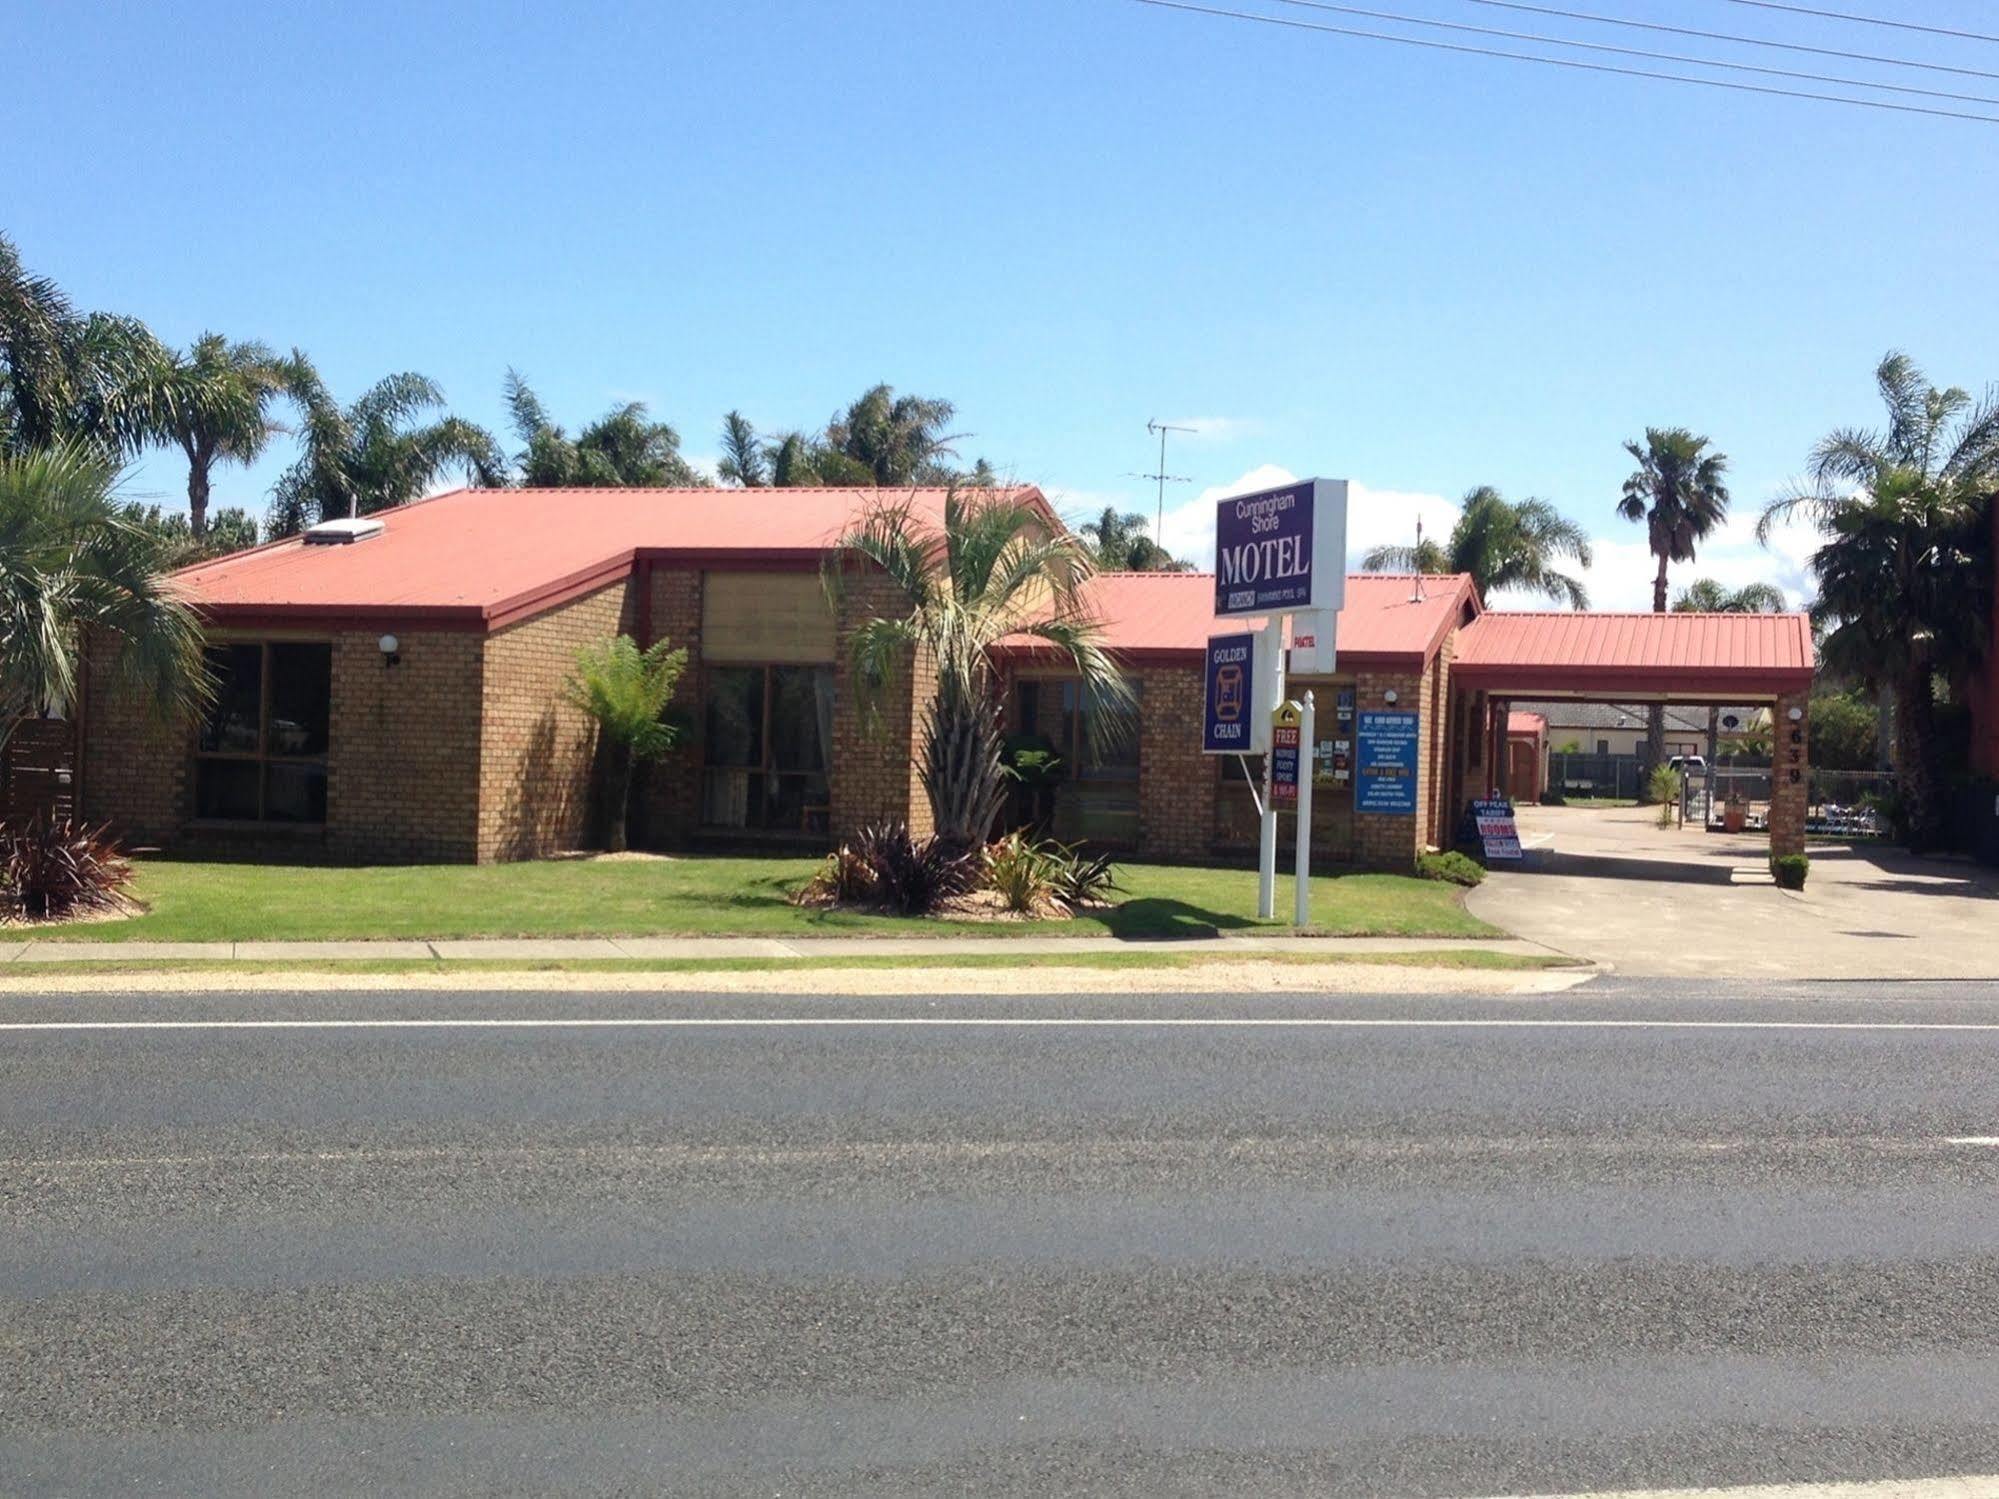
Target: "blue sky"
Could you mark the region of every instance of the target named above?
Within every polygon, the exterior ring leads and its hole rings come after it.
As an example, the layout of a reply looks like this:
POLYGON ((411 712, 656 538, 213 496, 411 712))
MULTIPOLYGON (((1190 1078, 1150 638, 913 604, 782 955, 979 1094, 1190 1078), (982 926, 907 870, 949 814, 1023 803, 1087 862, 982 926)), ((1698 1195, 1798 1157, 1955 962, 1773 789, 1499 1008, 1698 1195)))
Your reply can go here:
MULTIPOLYGON (((1355 543, 1449 524, 1451 498, 1478 482, 1551 498, 1604 539, 1593 580, 1599 605, 1645 606, 1643 542, 1611 509, 1628 463, 1618 444, 1648 423, 1696 427, 1730 453, 1741 520, 1700 571, 1800 585, 1804 537, 1758 554, 1747 523, 1827 427, 1875 417, 1870 369, 1888 347, 1907 348, 1942 383, 1999 379, 1997 127, 1588 75, 1173 13, 1122 0, 733 0, 727 4, 181 4, 12 6, 1 119, 11 150, 0 227, 84 306, 134 312, 175 342, 207 329, 306 348, 343 398, 392 369, 430 373, 462 413, 498 428, 502 371, 516 364, 572 427, 619 398, 644 398, 703 456, 732 405, 766 428, 816 424, 874 380, 957 401, 966 447, 1074 505, 1151 507, 1149 416, 1207 424, 1173 451, 1170 540, 1200 550, 1206 494, 1263 468, 1357 480, 1355 543)), ((1579 7, 1999 70, 1999 45, 1908 36, 1703 0, 1576 0, 1579 7)), ((1846 8, 1995 30, 1990 0, 1851 0, 1846 8)), ((1379 8, 1527 30, 1561 24, 1449 0, 1374 0, 1379 8)), ((261 507, 275 461, 219 475, 217 501, 261 507)), ((172 501, 185 480, 163 456, 142 465, 134 487, 172 501)), ((1999 97, 1999 79, 1914 80, 1999 97)), ((1644 36, 1572 28, 1570 33, 1646 47, 1644 36)))

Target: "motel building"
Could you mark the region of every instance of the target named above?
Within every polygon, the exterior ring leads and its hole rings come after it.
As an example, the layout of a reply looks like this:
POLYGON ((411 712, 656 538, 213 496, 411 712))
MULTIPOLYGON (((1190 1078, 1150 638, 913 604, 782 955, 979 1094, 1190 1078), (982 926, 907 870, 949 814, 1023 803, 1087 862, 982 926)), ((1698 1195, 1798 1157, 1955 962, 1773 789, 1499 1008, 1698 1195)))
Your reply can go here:
MULTIPOLYGON (((562 696, 579 647, 619 632, 685 647, 690 659, 675 705, 691 732, 634 787, 633 845, 660 849, 823 848, 872 819, 930 820, 916 765, 925 676, 913 661, 872 715, 861 712, 845 645, 856 621, 900 608, 884 578, 852 572, 832 603, 820 574, 837 538, 876 498, 867 490, 462 490, 213 561, 180 575, 205 621, 220 695, 205 723, 176 729, 158 724, 103 671, 91 673, 72 721, 18 737, 54 803, 109 824, 130 845, 346 861, 514 861, 587 846, 600 834, 594 725, 562 696)), ((1347 579, 1333 674, 1290 678, 1288 695, 1316 694, 1312 852, 1321 865, 1406 870, 1424 849, 1453 846, 1470 800, 1506 789, 1513 702, 1721 703, 1767 707, 1778 743, 1770 838, 1776 853, 1803 851, 1807 782, 1805 721, 1813 670, 1810 632, 1803 616, 1489 612, 1467 577, 1356 575, 1347 579), (1368 737, 1381 724, 1395 729, 1388 751, 1368 737)), ((1048 748, 1061 762, 1050 785, 1016 792, 1016 810, 1050 819, 1055 835, 1148 860, 1241 864, 1256 855, 1255 764, 1202 752, 1205 645, 1242 624, 1216 618, 1212 575, 1100 574, 1090 585, 1106 639, 1136 691, 1131 723, 1111 734, 1057 663, 1025 644, 1001 654, 1009 743, 1048 748)), ((943 490, 905 497, 934 524, 942 519, 943 490)), ((1011 494, 1062 525, 1037 489, 1011 494)))

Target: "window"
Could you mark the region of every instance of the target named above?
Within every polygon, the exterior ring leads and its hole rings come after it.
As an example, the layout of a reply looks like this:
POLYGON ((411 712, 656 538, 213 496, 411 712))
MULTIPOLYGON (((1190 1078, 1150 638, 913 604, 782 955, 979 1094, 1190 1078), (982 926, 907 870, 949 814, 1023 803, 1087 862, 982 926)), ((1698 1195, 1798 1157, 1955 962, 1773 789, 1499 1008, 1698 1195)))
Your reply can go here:
POLYGON ((326 756, 329 736, 331 648, 327 643, 227 643, 209 647, 204 655, 217 688, 216 699, 200 729, 196 746, 195 811, 201 819, 313 824, 325 822, 327 793, 326 756))
POLYGON ((1140 719, 1137 682, 1129 684, 1134 697, 1129 708, 1109 707, 1092 699, 1075 680, 1060 683, 1058 717, 1044 727, 1067 773, 1056 795, 1055 834, 1066 841, 1090 841, 1130 846, 1136 844, 1139 832, 1140 719))
POLYGON ((829 791, 827 777, 833 717, 833 670, 825 665, 708 667, 706 686, 702 821, 710 827, 779 832, 817 833, 828 827, 829 791))

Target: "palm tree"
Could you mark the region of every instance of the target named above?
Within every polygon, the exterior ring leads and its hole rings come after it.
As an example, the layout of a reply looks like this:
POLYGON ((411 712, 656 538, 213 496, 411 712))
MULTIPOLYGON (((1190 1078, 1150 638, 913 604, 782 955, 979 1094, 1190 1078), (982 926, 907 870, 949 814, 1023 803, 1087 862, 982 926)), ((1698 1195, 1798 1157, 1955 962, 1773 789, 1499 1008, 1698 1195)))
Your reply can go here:
POLYGON ((118 455, 131 454, 152 440, 151 426, 143 399, 144 375, 166 357, 164 348, 140 320, 111 314, 78 312, 54 281, 27 271, 12 241, 0 234, 0 451, 28 451, 70 441, 86 442, 118 455))
POLYGON ((1801 512, 1816 525, 1824 541, 1809 563, 1819 587, 1813 620, 1825 629, 1822 647, 1827 666, 1891 687, 1895 705, 1895 753, 1907 834, 1917 848, 1935 846, 1945 830, 1944 775, 1936 721, 1936 679, 1966 669, 1982 654, 1990 615, 1992 495, 1999 489, 1999 397, 1975 400, 1961 388, 1935 389, 1908 356, 1892 351, 1876 368, 1876 383, 1889 416, 1886 429, 1842 429, 1829 434, 1812 451, 1807 484, 1771 503, 1758 524, 1760 538, 1785 517, 1801 512))
POLYGON ((1671 606, 1673 613, 1777 613, 1787 609, 1786 596, 1780 588, 1766 583, 1752 583, 1732 591, 1712 578, 1701 578, 1682 590, 1671 606))
POLYGON ((1098 518, 1079 527, 1079 533, 1089 538, 1091 551, 1097 568, 1107 571, 1151 571, 1178 572, 1188 570, 1188 565, 1175 559, 1149 535, 1146 518, 1140 512, 1120 513, 1113 507, 1107 507, 1098 518))
POLYGON ((621 635, 583 647, 577 654, 575 670, 565 686, 565 699, 594 718, 608 744, 606 815, 608 851, 615 853, 626 851, 632 774, 637 762, 662 757, 679 742, 683 728, 666 717, 667 706, 689 659, 687 651, 662 640, 642 651, 631 636, 621 635))
POLYGON ((1587 534, 1545 500, 1532 498, 1510 503, 1492 486, 1479 486, 1467 492, 1459 519, 1444 546, 1426 538, 1413 547, 1377 546, 1363 557, 1362 568, 1370 572, 1470 573, 1483 598, 1507 589, 1542 595, 1574 609, 1588 608, 1586 585, 1553 566, 1558 559, 1569 558, 1585 569, 1593 563, 1587 534))
POLYGON ((725 415, 722 436, 723 454, 718 464, 718 473, 723 480, 746 488, 764 487, 769 481, 770 459, 751 424, 738 410, 732 410, 725 415))
MULTIPOLYGON (((1644 445, 1628 440, 1623 446, 1639 466, 1625 482, 1617 508, 1622 518, 1647 525, 1649 549, 1657 561, 1653 590, 1653 613, 1668 612, 1668 564, 1695 560, 1697 545, 1725 521, 1730 497, 1723 481, 1728 459, 1718 451, 1710 451, 1709 440, 1684 428, 1646 428, 1644 445)), ((1664 759, 1664 705, 1653 704, 1648 715, 1647 758, 1655 766, 1664 759)))
POLYGON ((942 433, 956 412, 949 400, 908 395, 897 397, 890 385, 878 383, 827 425, 824 442, 829 454, 847 461, 839 467, 858 471, 823 474, 824 483, 862 482, 887 487, 952 481, 956 475, 942 460, 953 455, 957 436, 942 433))
POLYGON ((453 467, 462 468, 472 482, 489 485, 503 482, 504 466, 496 443, 484 429, 454 416, 421 420, 444 404, 437 384, 414 372, 386 376, 345 409, 335 401, 314 371, 299 358, 291 394, 304 413, 300 456, 274 487, 266 527, 270 536, 289 536, 320 520, 372 513, 414 500, 453 467))
POLYGON ((526 446, 516 459, 515 481, 523 487, 702 487, 707 483, 679 452, 679 434, 671 425, 651 420, 644 402, 628 402, 613 408, 570 440, 563 428, 552 422, 541 402, 517 371, 507 370, 505 393, 516 433, 526 446))
POLYGON ((302 381, 301 355, 281 358, 260 342, 230 342, 218 334, 204 333, 185 354, 163 350, 161 359, 142 377, 145 424, 153 441, 177 444, 188 458, 189 526, 197 540, 207 531, 212 471, 218 462, 252 463, 261 455, 273 435, 287 430, 270 416, 273 404, 302 381))
POLYGON ((175 721, 197 713, 210 697, 200 622, 166 577, 160 540, 146 527, 128 520, 116 498, 118 459, 74 439, 51 448, 0 457, 0 743, 20 719, 76 702, 83 653, 94 646, 93 662, 164 720, 175 721))
POLYGON ((901 612, 860 621, 850 637, 855 679, 863 695, 873 698, 898 677, 913 652, 934 667, 934 687, 922 710, 923 753, 921 774, 938 836, 969 847, 987 839, 1000 812, 1007 789, 1001 759, 1000 684, 992 653, 1001 640, 1021 634, 1043 643, 1080 676, 1085 693, 1114 714, 1132 704, 1130 688, 1100 643, 1100 625, 1088 609, 1083 588, 1093 569, 1087 545, 1005 491, 964 493, 954 487, 946 497, 941 530, 918 517, 907 500, 879 502, 846 532, 827 566, 828 589, 839 591, 847 565, 878 569, 900 593, 901 612))
MULTIPOLYGON (((1732 591, 1713 578, 1701 578, 1684 588, 1672 604, 1672 613, 1777 613, 1787 609, 1787 600, 1782 590, 1768 583, 1756 582, 1732 591)), ((1716 755, 1720 730, 1720 704, 1710 704, 1708 717, 1707 756, 1711 767, 1716 755)))

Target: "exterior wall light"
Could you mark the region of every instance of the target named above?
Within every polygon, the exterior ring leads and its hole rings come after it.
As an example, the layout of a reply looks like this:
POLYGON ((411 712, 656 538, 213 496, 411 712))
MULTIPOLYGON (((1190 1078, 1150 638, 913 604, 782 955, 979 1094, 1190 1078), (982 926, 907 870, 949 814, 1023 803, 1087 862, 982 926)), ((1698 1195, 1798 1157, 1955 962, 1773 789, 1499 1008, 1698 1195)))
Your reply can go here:
POLYGON ((1796 706, 1792 706, 1788 711, 1787 716, 1789 720, 1794 723, 1801 721, 1804 716, 1804 711, 1802 707, 1796 706))
POLYGON ((1393 706, 1398 700, 1398 693, 1393 689, 1387 689, 1383 695, 1383 701, 1387 704, 1393 706))
POLYGON ((378 648, 382 655, 386 667, 393 667, 400 662, 398 637, 392 634, 383 634, 378 641, 378 648))

